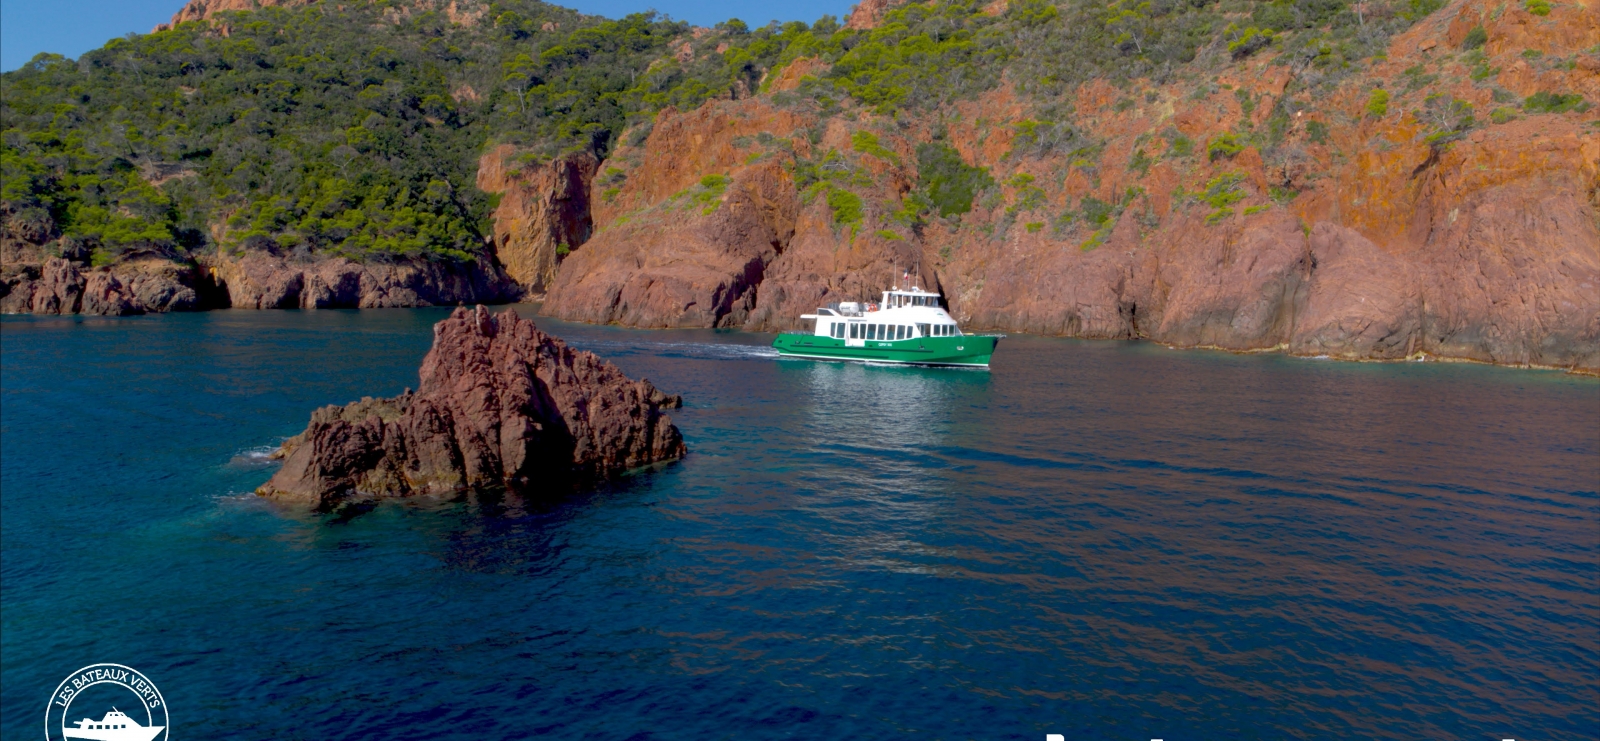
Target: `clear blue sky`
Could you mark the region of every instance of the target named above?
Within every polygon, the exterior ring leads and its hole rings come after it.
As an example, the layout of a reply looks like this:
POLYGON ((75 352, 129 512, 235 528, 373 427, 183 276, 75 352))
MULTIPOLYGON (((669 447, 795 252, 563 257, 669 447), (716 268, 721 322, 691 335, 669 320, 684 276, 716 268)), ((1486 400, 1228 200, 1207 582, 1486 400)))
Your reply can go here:
MULTIPOLYGON (((0 0, 0 70, 9 71, 21 66, 39 52, 54 52, 74 58, 113 39, 131 32, 148 33, 156 24, 167 21, 187 0, 0 0)), ((708 26, 735 16, 755 27, 772 19, 813 21, 827 13, 843 18, 856 0, 797 0, 757 3, 728 0, 557 0, 556 4, 571 7, 583 12, 615 17, 652 8, 678 19, 708 26)))

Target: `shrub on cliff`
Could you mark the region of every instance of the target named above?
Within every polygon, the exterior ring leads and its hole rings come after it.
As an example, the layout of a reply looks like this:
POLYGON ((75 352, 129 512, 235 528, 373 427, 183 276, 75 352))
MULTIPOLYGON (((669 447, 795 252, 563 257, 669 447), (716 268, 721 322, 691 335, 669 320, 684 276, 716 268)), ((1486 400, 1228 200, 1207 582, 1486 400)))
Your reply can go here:
POLYGON ((1208 160, 1213 161, 1225 158, 1231 158, 1243 150, 1244 145, 1236 134, 1226 133, 1220 135, 1209 142, 1207 148, 1208 160))
POLYGON ((1386 90, 1379 88, 1371 91, 1364 109, 1369 117, 1378 118, 1384 117, 1387 113, 1387 109, 1390 96, 1386 90))
POLYGON ((930 142, 918 146, 918 188, 941 217, 948 217, 963 214, 971 210, 973 200, 977 194, 995 184, 987 169, 968 165, 956 150, 943 142, 930 142))
POLYGON ((1564 113, 1570 111, 1586 112, 1590 106, 1581 95, 1552 93, 1547 91, 1540 91, 1526 98, 1522 106, 1524 111, 1530 113, 1564 113))

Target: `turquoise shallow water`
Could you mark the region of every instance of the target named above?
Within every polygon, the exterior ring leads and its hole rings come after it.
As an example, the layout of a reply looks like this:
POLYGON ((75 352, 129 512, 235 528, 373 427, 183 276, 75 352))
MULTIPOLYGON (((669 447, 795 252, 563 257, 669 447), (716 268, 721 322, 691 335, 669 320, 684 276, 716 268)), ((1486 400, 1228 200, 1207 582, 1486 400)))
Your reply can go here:
POLYGON ((395 505, 347 519, 288 516, 247 495, 273 471, 263 452, 303 427, 313 407, 412 386, 440 309, 353 312, 219 312, 138 319, 6 318, 0 328, 0 638, 4 739, 38 737, 48 693, 73 669, 99 661, 129 664, 157 682, 172 708, 173 738, 301 739, 704 738, 1148 739, 1335 738, 1582 739, 1600 730, 1600 383, 1553 373, 1441 364, 1371 365, 1171 350, 1145 344, 1012 337, 1002 342, 991 372, 823 364, 772 358, 768 335, 696 331, 637 331, 539 321, 541 325, 688 400, 675 416, 692 450, 688 459, 588 494, 527 508, 395 505))

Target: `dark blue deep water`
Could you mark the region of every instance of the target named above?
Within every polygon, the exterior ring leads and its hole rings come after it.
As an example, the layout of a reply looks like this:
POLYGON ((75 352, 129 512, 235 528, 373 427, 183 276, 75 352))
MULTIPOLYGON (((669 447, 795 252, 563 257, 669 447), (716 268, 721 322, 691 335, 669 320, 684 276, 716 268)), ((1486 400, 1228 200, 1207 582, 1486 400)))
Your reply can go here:
POLYGON ((1044 739, 1242 739, 1246 738, 1585 739, 1600 732, 1600 382, 1548 372, 1440 364, 1358 364, 1164 349, 1155 345, 1013 337, 1001 343, 992 372, 835 365, 772 358, 769 336, 705 331, 637 331, 540 321, 541 325, 688 400, 675 415, 692 451, 688 459, 588 494, 524 508, 470 504, 390 505, 343 520, 281 513, 248 494, 273 471, 262 452, 304 427, 312 408, 412 386, 439 310, 224 312, 144 318, 7 318, 0 328, 3 738, 38 738, 49 693, 72 670, 100 661, 130 665, 156 681, 171 707, 174 739, 1044 739))

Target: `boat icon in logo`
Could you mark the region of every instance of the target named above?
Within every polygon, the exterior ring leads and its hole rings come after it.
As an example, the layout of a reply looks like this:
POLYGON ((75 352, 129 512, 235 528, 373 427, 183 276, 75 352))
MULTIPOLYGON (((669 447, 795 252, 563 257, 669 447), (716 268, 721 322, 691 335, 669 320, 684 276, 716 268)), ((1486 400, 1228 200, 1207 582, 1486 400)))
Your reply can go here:
POLYGON ((129 716, 113 707, 101 720, 97 721, 87 718, 77 721, 75 726, 63 726, 63 735, 69 739, 85 739, 91 741, 151 741, 164 730, 163 726, 142 726, 129 716))

